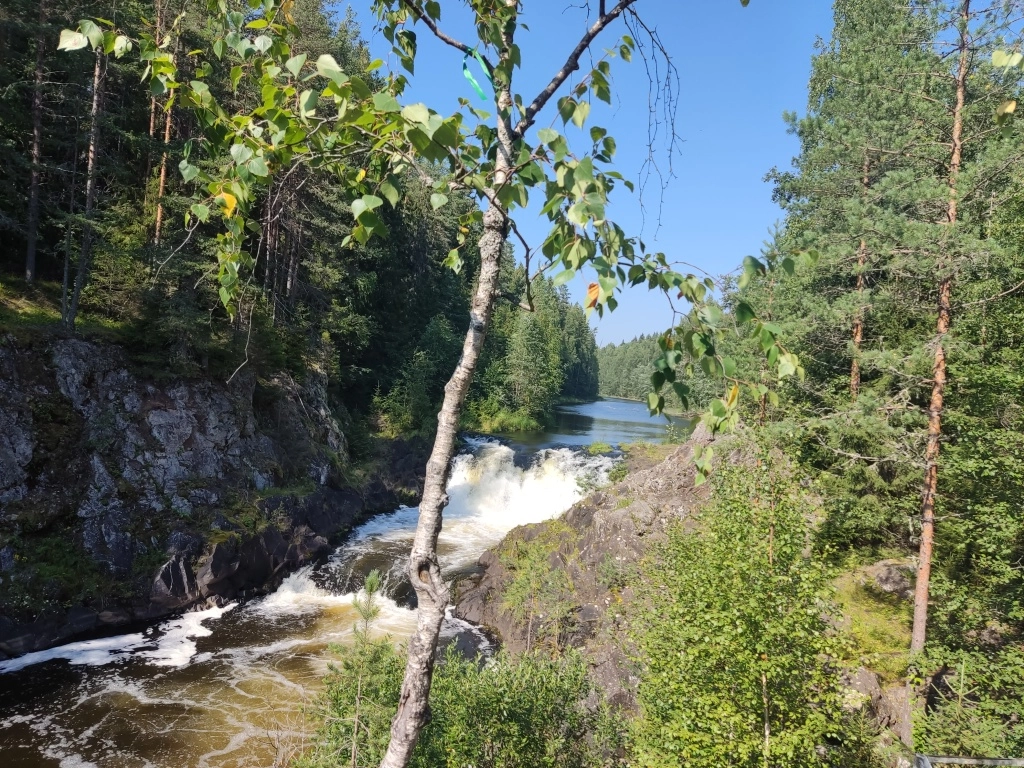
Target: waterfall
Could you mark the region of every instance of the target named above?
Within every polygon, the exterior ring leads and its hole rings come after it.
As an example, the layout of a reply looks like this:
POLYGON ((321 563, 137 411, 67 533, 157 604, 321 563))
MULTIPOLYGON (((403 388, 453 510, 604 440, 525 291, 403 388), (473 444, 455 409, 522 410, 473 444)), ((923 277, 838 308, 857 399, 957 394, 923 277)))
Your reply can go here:
MULTIPOLYGON (((0 695, 6 703, 0 722, 0 749, 8 766, 114 766, 246 766, 268 764, 267 750, 274 739, 301 738, 301 711, 316 691, 332 657, 327 646, 349 640, 357 617, 353 604, 367 573, 376 567, 385 577, 373 631, 400 642, 413 631, 415 619, 405 567, 418 515, 416 507, 404 507, 376 517, 357 528, 326 562, 290 574, 273 594, 241 604, 188 613, 136 633, 74 643, 0 663, 0 695)), ((614 460, 571 449, 544 449, 524 458, 497 441, 474 438, 453 463, 439 551, 443 572, 453 579, 515 526, 539 522, 561 514, 595 485, 605 482, 614 460)), ((462 634, 478 647, 485 646, 484 636, 465 622, 449 617, 442 632, 447 639, 462 634)))

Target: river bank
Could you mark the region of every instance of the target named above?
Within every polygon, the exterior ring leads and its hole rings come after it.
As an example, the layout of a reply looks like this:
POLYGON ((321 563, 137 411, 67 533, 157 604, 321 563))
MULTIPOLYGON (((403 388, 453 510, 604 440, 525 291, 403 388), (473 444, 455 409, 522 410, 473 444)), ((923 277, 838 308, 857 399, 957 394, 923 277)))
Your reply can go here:
POLYGON ((0 346, 0 659, 36 652, 78 637, 93 636, 197 607, 214 607, 273 590, 288 573, 329 554, 346 534, 371 515, 418 501, 428 446, 424 440, 375 441, 373 460, 358 468, 348 462, 344 415, 328 399, 325 375, 313 366, 301 383, 284 374, 262 381, 244 371, 230 383, 139 374, 116 345, 50 336, 18 338, 8 334, 0 346))
MULTIPOLYGON (((68 759, 101 766, 209 766, 238 768, 272 764, 301 746, 310 728, 303 713, 320 690, 333 656, 331 644, 349 644, 357 617, 353 605, 366 573, 375 568, 385 575, 374 632, 401 642, 416 623, 404 569, 418 509, 400 506, 388 514, 376 515, 355 528, 328 557, 297 570, 270 594, 232 602, 94 643, 78 643, 0 664, 0 697, 6 702, 0 730, 9 764, 18 768, 44 768, 68 759)), ((588 489, 604 483, 615 461, 580 449, 561 448, 525 453, 490 438, 469 438, 453 465, 439 553, 445 578, 458 579, 472 569, 480 553, 496 545, 510 529, 555 517, 581 499, 588 489)), ((476 628, 451 616, 442 633, 444 643, 461 643, 470 654, 488 642, 476 628)))

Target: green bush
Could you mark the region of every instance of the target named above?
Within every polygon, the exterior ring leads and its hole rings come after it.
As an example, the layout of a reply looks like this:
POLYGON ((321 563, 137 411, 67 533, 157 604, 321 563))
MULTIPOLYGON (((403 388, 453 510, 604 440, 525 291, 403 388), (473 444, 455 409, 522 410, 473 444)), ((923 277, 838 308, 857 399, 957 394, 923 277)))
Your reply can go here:
POLYGON ((922 668, 938 672, 931 677, 927 708, 916 713, 914 733, 915 748, 933 754, 984 757, 1024 757, 1024 648, 1013 643, 997 651, 976 652, 939 649, 930 651, 922 668))
POLYGON ((692 768, 795 768, 847 764, 845 755, 861 745, 842 742, 841 674, 834 661, 841 657, 841 644, 830 620, 834 610, 828 598, 828 574, 822 562, 807 556, 809 506, 795 485, 769 469, 765 459, 760 466, 726 469, 715 476, 715 500, 699 515, 697 531, 677 525, 644 562, 632 619, 633 637, 641 653, 640 716, 632 725, 634 765, 655 768, 681 764, 692 768))
POLYGON ((520 624, 526 624, 528 651, 535 637, 539 640, 548 642, 553 650, 557 650, 564 639, 567 632, 573 628, 574 586, 567 570, 563 567, 559 552, 563 545, 574 540, 577 532, 559 518, 541 524, 532 539, 516 538, 504 543, 499 553, 499 559, 512 577, 504 589, 502 606, 520 624))
MULTIPOLYGON (((556 660, 540 653, 514 658, 503 653, 487 662, 466 659, 451 649, 435 672, 430 700, 431 720, 422 733, 412 761, 413 768, 582 768, 600 765, 617 731, 606 712, 590 712, 582 702, 592 692, 583 658, 574 652, 556 660)), ((361 767, 377 766, 386 748, 391 718, 397 706, 405 658, 389 641, 361 638, 352 646, 339 649, 340 661, 331 672, 316 715, 321 722, 312 749, 296 763, 296 768, 323 768, 353 764, 353 723, 359 722, 354 764, 361 767)))
MULTIPOLYGON (((621 750, 622 727, 606 708, 590 709, 583 703, 593 692, 583 657, 575 651, 558 658, 536 653, 515 657, 502 653, 491 659, 466 659, 451 646, 443 661, 436 667, 430 697, 431 719, 422 732, 411 765, 415 768, 590 768, 609 763, 612 754, 621 750)), ((294 768, 332 768, 341 765, 370 768, 379 764, 387 747, 391 719, 397 708, 404 670, 404 653, 387 639, 372 639, 368 630, 379 613, 375 600, 382 582, 377 570, 370 573, 355 607, 360 617, 352 645, 332 647, 339 657, 326 680, 326 687, 313 712, 319 723, 311 748, 294 763, 294 768)))

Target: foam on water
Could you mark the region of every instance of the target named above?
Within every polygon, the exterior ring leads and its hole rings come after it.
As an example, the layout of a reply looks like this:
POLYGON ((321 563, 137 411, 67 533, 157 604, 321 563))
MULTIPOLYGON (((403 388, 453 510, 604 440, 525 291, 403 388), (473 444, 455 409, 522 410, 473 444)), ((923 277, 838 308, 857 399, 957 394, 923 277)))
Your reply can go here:
POLYGON ((221 608, 212 608, 187 614, 159 625, 154 635, 147 637, 147 633, 136 633, 73 643, 25 655, 0 663, 0 674, 13 672, 48 661, 63 659, 76 666, 101 666, 134 657, 144 659, 157 666, 182 666, 188 663, 197 650, 193 638, 212 635, 212 631, 203 625, 204 621, 217 619, 237 605, 233 603, 221 608))
MULTIPOLYGON (((455 457, 447 490, 450 501, 444 512, 444 524, 439 541, 442 566, 457 567, 473 562, 486 549, 494 545, 509 531, 518 526, 547 520, 565 511, 583 496, 583 485, 593 485, 605 481, 613 463, 612 459, 599 456, 593 457, 568 449, 548 449, 539 452, 528 468, 516 466, 514 453, 511 448, 495 441, 477 438, 471 442, 474 452, 455 457)), ((338 554, 338 560, 372 548, 376 542, 412 541, 418 516, 418 507, 403 507, 392 515, 379 517, 358 528, 350 541, 338 554)))
MULTIPOLYGON (((470 452, 455 457, 448 486, 449 504, 444 511, 444 525, 439 540, 439 559, 446 572, 472 564, 484 550, 496 544, 506 533, 517 526, 540 522, 561 514, 583 496, 583 486, 605 481, 614 461, 606 457, 594 457, 568 449, 549 449, 539 452, 527 468, 517 466, 513 449, 486 437, 469 439, 470 452)), ((346 584, 360 557, 388 550, 397 555, 385 577, 385 594, 377 600, 382 613, 374 623, 382 633, 406 634, 414 628, 414 615, 387 596, 389 584, 404 580, 405 553, 414 536, 419 510, 415 507, 401 507, 392 514, 379 516, 358 527, 345 545, 336 552, 326 567, 340 577, 334 581, 346 584)), ((270 619, 278 617, 353 606, 354 593, 338 594, 322 586, 323 572, 308 566, 289 576, 275 593, 253 605, 251 609, 270 619)))

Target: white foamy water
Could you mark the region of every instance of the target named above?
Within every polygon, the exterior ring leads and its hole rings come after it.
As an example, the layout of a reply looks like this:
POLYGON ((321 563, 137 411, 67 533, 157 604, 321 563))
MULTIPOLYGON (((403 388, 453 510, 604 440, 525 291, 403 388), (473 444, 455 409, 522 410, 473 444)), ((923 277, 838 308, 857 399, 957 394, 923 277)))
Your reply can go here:
MULTIPOLYGON (((246 604, 185 614, 143 632, 70 644, 1 663, 0 694, 4 706, 0 720, 0 764, 5 768, 40 768, 44 766, 248 768, 274 764, 281 754, 298 745, 309 728, 301 712, 318 690, 332 656, 328 645, 349 642, 357 617, 353 604, 366 573, 377 567, 384 575, 384 590, 378 601, 381 611, 372 631, 403 641, 415 627, 415 612, 409 608, 405 563, 419 511, 407 506, 364 523, 325 563, 304 568, 287 577, 275 593, 246 604)), ((469 452, 455 458, 448 488, 449 500, 438 553, 446 575, 470 565, 515 526, 546 520, 563 512, 584 495, 583 487, 603 482, 614 462, 567 449, 545 449, 532 456, 527 466, 517 466, 512 449, 490 440, 473 440, 469 452)), ((443 638, 467 637, 479 647, 486 647, 486 638, 472 626, 450 616, 443 627, 443 638)))
MULTIPOLYGON (((470 563, 515 527, 547 520, 564 512, 583 496, 583 487, 604 483, 614 462, 608 457, 592 457, 567 449, 548 449, 538 452, 528 468, 517 467, 512 449, 498 442, 478 439, 474 443, 475 453, 456 456, 447 490, 450 501, 444 512, 444 525, 439 541, 442 568, 458 567, 470 563)), ((374 519, 357 529, 351 541, 344 549, 349 553, 387 542, 411 543, 418 515, 418 508, 402 508, 393 514, 374 519)))
POLYGON ((157 666, 180 666, 187 664, 196 651, 194 638, 212 635, 212 630, 204 626, 204 622, 217 619, 238 604, 232 603, 222 608, 215 608, 189 613, 160 625, 158 629, 150 633, 136 633, 73 643, 25 655, 0 663, 0 673, 16 672, 34 665, 53 660, 67 660, 71 665, 90 666, 101 666, 132 658, 142 658, 157 666))

